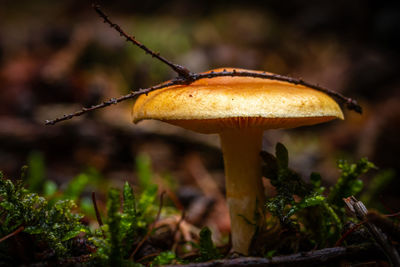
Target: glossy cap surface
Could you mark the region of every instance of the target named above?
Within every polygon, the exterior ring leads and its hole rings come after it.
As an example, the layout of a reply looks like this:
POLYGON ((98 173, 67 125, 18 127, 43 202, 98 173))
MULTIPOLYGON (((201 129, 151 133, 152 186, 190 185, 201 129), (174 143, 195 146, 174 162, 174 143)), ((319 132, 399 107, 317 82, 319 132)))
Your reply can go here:
MULTIPOLYGON (((151 92, 147 95, 141 95, 134 104, 133 111, 133 119, 134 123, 147 119, 160 120, 192 130, 203 133, 214 133, 241 128, 260 128, 265 129, 288 128, 316 124, 338 118, 343 119, 343 114, 338 104, 330 97, 324 93, 301 85, 296 85, 286 82, 259 78, 245 77, 227 77, 204 78, 189 85, 180 85, 172 86, 151 92)), ((217 69, 213 72, 221 71, 224 69, 217 69)), ((234 69, 225 69, 229 72, 234 69)), ((239 71, 247 71, 240 69, 235 69, 239 71)))

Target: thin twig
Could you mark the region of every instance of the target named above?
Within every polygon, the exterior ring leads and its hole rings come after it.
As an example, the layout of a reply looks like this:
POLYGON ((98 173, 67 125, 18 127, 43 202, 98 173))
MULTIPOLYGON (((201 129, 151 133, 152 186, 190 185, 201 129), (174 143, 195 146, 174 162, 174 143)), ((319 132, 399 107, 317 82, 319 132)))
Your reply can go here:
POLYGON ((184 221, 185 217, 186 213, 185 215, 185 210, 182 210, 181 216, 178 222, 177 223, 176 228, 175 228, 172 236, 174 236, 174 238, 176 234, 179 230, 181 223, 184 221))
POLYGON ((176 252, 177 246, 179 242, 178 237, 177 239, 177 234, 180 229, 181 223, 184 221, 185 217, 185 210, 182 210, 181 216, 178 222, 177 223, 175 228, 172 234, 172 236, 174 240, 174 242, 171 248, 171 252, 172 251, 176 252))
POLYGON ((190 71, 186 68, 177 64, 175 64, 160 55, 160 53, 156 52, 153 51, 138 41, 137 41, 135 37, 133 36, 128 35, 119 25, 112 22, 109 18, 101 9, 99 5, 93 4, 92 6, 94 9, 104 21, 104 23, 108 24, 118 32, 122 36, 128 41, 139 47, 147 53, 161 61, 167 65, 175 71, 179 76, 184 77, 187 79, 190 79, 190 71))
POLYGON ((184 209, 183 205, 180 202, 178 198, 175 193, 168 189, 167 188, 166 193, 167 195, 173 203, 176 208, 181 211, 185 210, 184 209))
POLYGON ((386 217, 396 217, 400 215, 400 212, 397 212, 395 213, 383 215, 386 217))
POLYGON ((335 247, 336 247, 340 246, 345 239, 352 233, 356 230, 360 228, 366 221, 366 220, 363 221, 357 224, 344 233, 339 240, 335 243, 335 247))
POLYGON ((392 214, 396 214, 394 216, 398 218, 399 220, 400 218, 396 212, 388 205, 382 195, 379 195, 379 201, 383 206, 386 210, 392 214))
POLYGON ((132 260, 137 252, 144 243, 149 237, 154 228, 156 223, 159 219, 161 214, 161 212, 163 205, 163 199, 165 192, 164 190, 160 195, 160 199, 159 208, 156 217, 154 221, 150 226, 146 234, 142 240, 139 243, 131 254, 129 258, 130 259, 132 260))
POLYGON ((109 106, 135 97, 142 94, 146 94, 154 90, 164 88, 173 85, 178 84, 173 80, 170 82, 161 84, 151 87, 134 91, 126 95, 118 97, 119 98, 112 98, 100 104, 92 106, 88 108, 83 108, 80 110, 70 114, 51 120, 47 120, 45 121, 45 125, 53 125, 59 122, 71 119, 74 117, 77 117, 82 115, 88 112, 109 106))
POLYGON ((98 223, 102 232, 103 238, 106 238, 104 230, 101 228, 103 225, 103 224, 99 210, 97 205, 95 192, 92 192, 92 196, 91 194, 93 205, 94 207, 97 220, 98 223))
POLYGON ((21 226, 16 229, 16 230, 0 239, 0 243, 11 237, 16 235, 22 231, 24 230, 24 226, 21 226))

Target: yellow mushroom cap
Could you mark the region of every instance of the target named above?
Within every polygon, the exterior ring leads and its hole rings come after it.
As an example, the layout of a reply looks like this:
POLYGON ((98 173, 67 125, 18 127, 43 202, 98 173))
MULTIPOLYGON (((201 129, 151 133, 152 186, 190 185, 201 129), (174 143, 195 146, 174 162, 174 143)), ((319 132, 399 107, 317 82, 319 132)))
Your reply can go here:
MULTIPOLYGON (((176 85, 157 90, 138 97, 133 108, 133 119, 135 123, 147 119, 153 119, 163 121, 202 133, 214 133, 241 128, 258 128, 265 129, 292 128, 300 126, 316 124, 338 118, 343 119, 343 114, 338 104, 330 97, 324 93, 308 87, 275 80, 249 77, 235 77, 228 76, 200 79, 188 85, 176 85)), ((219 72, 224 70, 215 68, 214 72, 219 72)), ((238 71, 249 71, 242 69, 234 69, 238 71)), ((235 70, 227 67, 227 71, 235 70)))

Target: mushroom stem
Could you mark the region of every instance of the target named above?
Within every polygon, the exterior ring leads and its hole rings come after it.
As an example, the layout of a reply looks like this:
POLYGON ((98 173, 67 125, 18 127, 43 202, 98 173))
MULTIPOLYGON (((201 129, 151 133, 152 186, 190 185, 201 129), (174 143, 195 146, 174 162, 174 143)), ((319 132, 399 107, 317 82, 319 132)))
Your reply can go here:
POLYGON ((227 131, 220 133, 221 143, 224 158, 225 170, 226 195, 231 219, 231 225, 232 247, 233 251, 244 255, 248 255, 251 242, 257 226, 262 226, 264 220, 263 217, 262 206, 265 199, 261 176, 261 160, 259 154, 261 147, 263 130, 259 129, 239 129, 237 130, 227 131), (262 216, 256 216, 257 213, 262 216))

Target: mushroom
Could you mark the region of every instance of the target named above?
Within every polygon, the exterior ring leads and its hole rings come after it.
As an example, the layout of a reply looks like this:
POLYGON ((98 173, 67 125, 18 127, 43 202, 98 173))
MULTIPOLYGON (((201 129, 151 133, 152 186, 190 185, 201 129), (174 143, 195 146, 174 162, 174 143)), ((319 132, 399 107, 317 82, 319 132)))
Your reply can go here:
MULTIPOLYGON (((260 151, 262 144, 263 131, 269 129, 290 128, 321 123, 338 118, 343 119, 343 114, 338 104, 329 96, 314 89, 281 81, 250 77, 231 77, 226 76, 201 79, 187 85, 176 85, 151 92, 147 95, 141 95, 136 101, 133 108, 133 119, 135 123, 147 119, 155 119, 201 133, 219 133, 225 166, 225 174, 226 196, 230 214, 231 226, 232 247, 233 251, 244 255, 248 255, 251 242, 257 226, 261 228, 265 221, 264 216, 255 216, 263 214, 263 206, 265 202, 265 196, 262 183, 260 151)), ((227 71, 246 71, 248 70, 227 68, 227 71)), ((217 69, 213 72, 220 72, 224 69, 217 69)))

